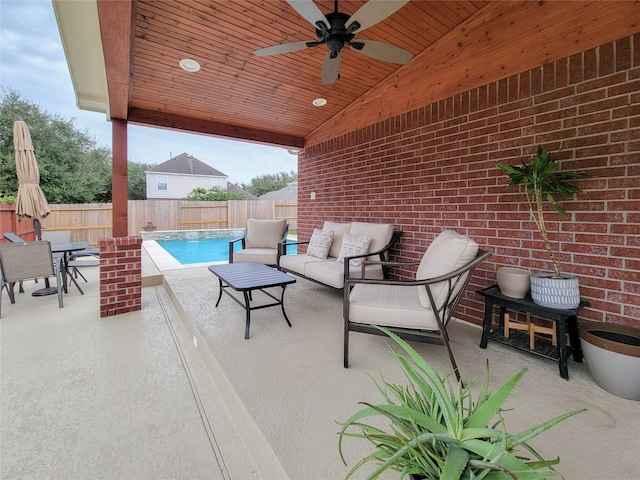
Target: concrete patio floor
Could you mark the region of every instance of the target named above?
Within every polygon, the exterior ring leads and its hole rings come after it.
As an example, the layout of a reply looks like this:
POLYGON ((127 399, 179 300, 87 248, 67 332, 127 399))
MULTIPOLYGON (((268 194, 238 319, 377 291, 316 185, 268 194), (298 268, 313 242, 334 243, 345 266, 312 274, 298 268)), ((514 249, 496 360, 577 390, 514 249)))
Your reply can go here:
MULTIPOLYGON (((351 333, 351 368, 342 368, 342 294, 302 280, 286 288, 285 305, 293 327, 288 328, 278 307, 253 312, 250 338, 244 341, 244 311, 226 296, 215 309, 218 287, 217 279, 203 266, 160 271, 145 257, 142 311, 108 318, 99 318, 98 267, 85 267, 84 297, 72 286, 60 310, 55 297, 32 297, 29 293, 43 285, 30 283, 12 306, 4 292, 0 325, 1 359, 0 478, 31 479, 58 478, 98 479, 341 479, 348 470, 337 455, 338 424, 359 408, 359 401, 377 402, 380 397, 368 375, 402 383, 402 375, 383 337, 351 333)), ((589 410, 564 422, 530 442, 542 455, 562 459, 557 470, 570 480, 601 479, 632 480, 640 473, 640 403, 615 397, 596 386, 584 365, 569 361, 570 381, 559 378, 557 364, 492 342, 485 351, 479 348, 480 328, 457 321, 450 326, 452 345, 463 377, 482 379, 487 358, 491 369, 491 384, 494 390, 523 367, 530 369, 508 400, 505 415, 508 430, 515 432, 570 410, 585 408, 589 410)), ((445 348, 433 345, 411 344, 438 369, 449 371, 445 348)), ((350 466, 370 451, 367 442, 346 441, 346 456, 350 466)), ((356 478, 364 478, 364 468, 356 478)))

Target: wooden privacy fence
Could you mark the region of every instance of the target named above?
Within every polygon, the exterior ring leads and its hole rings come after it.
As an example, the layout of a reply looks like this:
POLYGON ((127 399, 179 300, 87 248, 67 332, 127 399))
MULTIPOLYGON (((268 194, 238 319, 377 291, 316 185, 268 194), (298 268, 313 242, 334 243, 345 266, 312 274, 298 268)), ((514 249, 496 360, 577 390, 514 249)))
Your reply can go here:
MULTIPOLYGON (((297 229, 297 202, 259 200, 218 202, 175 200, 129 200, 128 205, 128 235, 132 236, 139 235, 141 230, 151 221, 159 230, 192 230, 226 228, 245 228, 247 219, 287 219, 291 229, 297 229)), ((100 238, 112 236, 112 205, 108 202, 94 204, 65 204, 49 205, 52 213, 42 221, 43 231, 72 230, 72 241, 87 241, 93 245, 97 244, 100 238)))

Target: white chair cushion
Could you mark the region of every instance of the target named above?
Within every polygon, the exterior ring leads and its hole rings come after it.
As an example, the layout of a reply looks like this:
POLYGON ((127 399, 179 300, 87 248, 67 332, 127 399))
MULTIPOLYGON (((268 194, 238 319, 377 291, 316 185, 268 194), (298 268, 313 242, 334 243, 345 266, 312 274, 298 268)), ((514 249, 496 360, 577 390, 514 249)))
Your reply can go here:
POLYGON ((280 220, 265 220, 247 219, 247 235, 245 241, 245 248, 277 248, 279 242, 283 236, 286 223, 284 219, 280 220))
MULTIPOLYGON (((471 239, 450 230, 446 230, 439 234, 432 242, 425 253, 416 272, 416 279, 420 280, 432 278, 449 273, 465 265, 475 258, 479 248, 477 243, 471 239)), ((446 298, 448 287, 447 282, 442 282, 430 286, 436 304, 439 309, 446 298)), ((427 291, 424 287, 416 287, 423 307, 432 308, 427 291)))
MULTIPOLYGON (((371 236, 365 235, 358 236, 350 233, 345 233, 343 237, 342 246, 339 254, 337 258, 337 262, 344 263, 344 258, 356 255, 366 254, 369 248, 371 241, 371 236)), ((350 266, 357 267, 361 265, 364 258, 350 260, 350 266)))
POLYGON ((349 299, 349 311, 350 321, 363 324, 400 327, 433 331, 439 329, 432 309, 423 308, 415 287, 391 285, 379 285, 357 284, 351 291, 349 299))
POLYGON ((255 262, 267 265, 275 265, 277 262, 277 249, 267 248, 251 248, 247 249, 244 249, 234 252, 233 257, 234 263, 247 262, 255 262))
POLYGON ((315 229, 307 247, 307 255, 308 255, 322 259, 327 259, 334 234, 333 230, 327 231, 315 229))
POLYGON ((330 230, 334 232, 333 240, 331 246, 329 253, 329 257, 337 258, 341 249, 343 236, 344 234, 349 232, 351 228, 352 223, 340 223, 329 221, 325 221, 323 228, 324 231, 328 231, 330 230))

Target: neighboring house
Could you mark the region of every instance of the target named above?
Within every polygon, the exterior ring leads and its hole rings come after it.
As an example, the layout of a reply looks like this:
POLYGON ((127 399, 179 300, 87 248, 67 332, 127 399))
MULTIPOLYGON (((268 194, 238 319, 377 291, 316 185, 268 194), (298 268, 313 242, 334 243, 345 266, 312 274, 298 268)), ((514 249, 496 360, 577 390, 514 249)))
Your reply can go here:
POLYGON ((230 192, 237 193, 241 194, 244 200, 256 200, 260 199, 258 197, 243 189, 232 183, 227 183, 227 191, 230 192))
POLYGON ((292 201, 294 202, 298 200, 298 181, 288 183, 287 186, 279 190, 268 192, 264 194, 259 197, 260 200, 269 200, 288 201, 292 201))
POLYGON ((146 199, 181 199, 187 197, 194 189, 199 187, 208 190, 212 188, 228 189, 228 176, 187 153, 182 153, 146 171, 146 199))

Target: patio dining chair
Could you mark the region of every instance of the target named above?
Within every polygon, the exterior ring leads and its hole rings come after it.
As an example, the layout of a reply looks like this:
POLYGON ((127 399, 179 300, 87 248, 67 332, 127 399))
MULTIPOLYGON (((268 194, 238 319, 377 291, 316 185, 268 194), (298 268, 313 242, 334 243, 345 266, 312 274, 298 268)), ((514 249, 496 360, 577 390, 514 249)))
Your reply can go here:
POLYGON ((248 219, 246 228, 244 234, 240 237, 229 242, 229 263, 240 262, 256 262, 271 266, 277 266, 279 262, 279 243, 286 240, 288 231, 288 225, 284 219, 280 220, 266 220, 248 219), (241 243, 242 250, 234 251, 234 247, 237 242, 241 243))
MULTIPOLYGON (((98 266, 99 264, 100 253, 98 249, 88 247, 86 248, 72 253, 67 261, 67 265, 71 270, 76 279, 79 275, 86 283, 88 281, 77 267, 92 266, 98 266), (93 257, 90 259, 84 257, 86 257, 93 257), (82 260, 78 260, 81 258, 85 258, 82 260)), ((41 232, 38 238, 53 243, 70 243, 72 240, 72 234, 71 230, 46 230, 41 232)))
POLYGON ((49 242, 36 241, 34 242, 12 243, 0 243, 0 316, 2 304, 2 290, 6 289, 11 303, 15 303, 14 287, 15 283, 40 277, 46 278, 55 276, 59 308, 63 308, 63 299, 62 295, 63 285, 61 274, 62 258, 53 256, 49 242))
MULTIPOLYGON (((18 235, 12 232, 4 232, 3 237, 13 243, 24 243, 28 241, 18 235)), ((22 280, 19 283, 19 293, 24 293, 23 284, 22 280)), ((49 279, 45 277, 45 286, 49 289, 49 279)), ((32 279, 37 283, 39 278, 32 279)), ((34 220, 34 226, 36 225, 34 220)), ((37 235, 37 228, 36 233, 37 235)), ((40 240, 40 238, 37 239, 40 240)))
POLYGON ((452 367, 459 381, 460 376, 450 343, 446 328, 464 294, 471 276, 476 266, 492 255, 480 249, 474 240, 451 231, 444 231, 435 238, 419 263, 393 262, 377 262, 391 268, 399 268, 409 265, 418 265, 414 280, 401 280, 350 278, 345 279, 343 312, 344 320, 344 367, 349 368, 349 332, 357 332, 385 335, 377 326, 384 327, 407 340, 445 345, 452 367))

